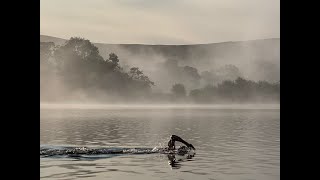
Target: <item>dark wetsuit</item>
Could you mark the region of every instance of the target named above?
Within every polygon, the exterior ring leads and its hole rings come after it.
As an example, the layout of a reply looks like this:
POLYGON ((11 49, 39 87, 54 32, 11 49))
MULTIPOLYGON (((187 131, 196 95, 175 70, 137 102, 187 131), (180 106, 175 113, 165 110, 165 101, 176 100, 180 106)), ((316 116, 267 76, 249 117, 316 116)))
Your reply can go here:
POLYGON ((195 149, 192 144, 189 143, 185 141, 181 138, 179 136, 173 135, 172 135, 168 143, 168 149, 171 150, 175 150, 175 141, 181 142, 181 143, 185 144, 188 148, 192 148, 194 151, 195 149))

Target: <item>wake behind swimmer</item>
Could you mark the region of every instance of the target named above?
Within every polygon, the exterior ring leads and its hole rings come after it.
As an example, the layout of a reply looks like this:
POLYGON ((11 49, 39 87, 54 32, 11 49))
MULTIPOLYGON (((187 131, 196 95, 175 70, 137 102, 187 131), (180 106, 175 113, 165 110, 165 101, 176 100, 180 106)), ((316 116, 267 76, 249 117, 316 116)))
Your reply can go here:
POLYGON ((168 146, 164 148, 158 148, 156 147, 152 149, 150 148, 119 148, 115 147, 101 148, 76 147, 74 147, 44 146, 40 147, 40 155, 41 157, 64 156, 68 156, 70 157, 76 155, 92 155, 115 154, 148 154, 152 153, 169 154, 186 155, 185 154, 191 155, 189 154, 196 154, 191 150, 195 150, 194 146, 176 135, 172 135, 168 143, 168 146), (177 141, 182 143, 187 146, 182 146, 177 149, 176 150, 175 142, 177 141))

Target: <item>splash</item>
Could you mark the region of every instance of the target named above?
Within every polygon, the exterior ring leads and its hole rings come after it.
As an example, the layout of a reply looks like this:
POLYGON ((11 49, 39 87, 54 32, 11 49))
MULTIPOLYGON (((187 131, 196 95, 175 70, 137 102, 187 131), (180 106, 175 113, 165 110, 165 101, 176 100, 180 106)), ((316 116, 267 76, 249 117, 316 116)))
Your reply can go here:
POLYGON ((184 148, 182 148, 178 150, 168 150, 165 148, 160 147, 148 148, 129 148, 119 147, 97 148, 81 147, 59 146, 40 146, 40 158, 53 157, 85 157, 87 156, 108 155, 108 157, 120 155, 131 154, 152 154, 156 153, 165 154, 173 154, 182 155, 187 154, 191 151, 184 148))

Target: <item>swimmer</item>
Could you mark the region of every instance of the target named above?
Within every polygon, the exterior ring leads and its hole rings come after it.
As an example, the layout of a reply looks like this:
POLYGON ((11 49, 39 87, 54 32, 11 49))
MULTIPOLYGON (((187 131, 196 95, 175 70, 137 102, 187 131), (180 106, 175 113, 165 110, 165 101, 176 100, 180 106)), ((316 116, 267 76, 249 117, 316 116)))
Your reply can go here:
MULTIPOLYGON (((191 144, 183 140, 183 139, 176 135, 172 135, 168 143, 168 149, 171 150, 175 150, 175 141, 176 141, 180 142, 184 144, 189 148, 195 150, 194 146, 191 144)), ((183 146, 178 149, 182 148, 185 149, 185 147, 183 146)))

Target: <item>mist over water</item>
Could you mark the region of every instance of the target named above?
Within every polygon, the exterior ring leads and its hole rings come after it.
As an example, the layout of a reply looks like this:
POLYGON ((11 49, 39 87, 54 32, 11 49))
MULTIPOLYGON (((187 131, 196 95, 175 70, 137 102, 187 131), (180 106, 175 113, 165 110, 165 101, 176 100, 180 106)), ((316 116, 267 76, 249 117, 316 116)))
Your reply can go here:
POLYGON ((199 104, 240 103, 278 103, 280 95, 280 64, 279 39, 272 39, 241 42, 230 42, 214 44, 196 45, 152 45, 121 45, 93 44, 88 40, 80 38, 72 38, 58 47, 48 39, 40 44, 41 102, 65 102, 98 103, 167 103, 176 104, 195 103, 199 104))
POLYGON ((277 104, 139 104, 93 104, 85 103, 77 104, 67 103, 63 104, 45 103, 40 103, 40 109, 104 109, 106 110, 111 109, 109 110, 116 109, 204 109, 211 110, 209 109, 215 110, 215 109, 219 110, 228 109, 247 109, 251 110, 258 109, 256 110, 272 109, 279 110, 281 105, 277 104))
MULTIPOLYGON (((100 51, 107 55, 111 52, 115 52, 123 59, 121 63, 122 65, 135 66, 141 67, 148 76, 155 80, 158 85, 155 89, 159 89, 164 91, 168 91, 173 83, 183 82, 189 88, 195 88, 192 81, 185 80, 185 81, 169 71, 170 67, 166 66, 167 62, 177 61, 177 65, 171 65, 171 68, 177 68, 187 66, 193 67, 197 69, 199 74, 206 71, 217 71, 227 65, 233 65, 238 68, 244 78, 255 81, 264 80, 271 82, 278 82, 280 79, 280 39, 268 39, 264 40, 260 40, 243 42, 230 42, 194 45, 175 45, 167 46, 155 45, 151 46, 145 45, 119 45, 115 46, 99 44, 98 46, 100 51), (169 75, 172 78, 165 78, 169 75)), ((229 79, 235 80, 236 78, 221 77, 220 81, 229 79)), ((236 72, 230 72, 232 75, 237 76, 236 72)))

